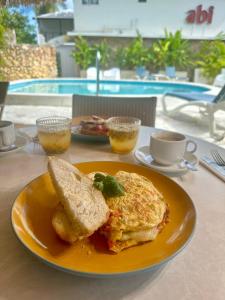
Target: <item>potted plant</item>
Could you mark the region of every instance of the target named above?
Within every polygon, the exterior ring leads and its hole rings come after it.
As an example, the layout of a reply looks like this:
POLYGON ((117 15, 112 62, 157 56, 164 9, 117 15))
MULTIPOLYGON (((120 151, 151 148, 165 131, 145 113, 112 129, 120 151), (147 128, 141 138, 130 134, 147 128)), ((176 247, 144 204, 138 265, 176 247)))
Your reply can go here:
POLYGON ((134 72, 128 64, 128 63, 126 60, 126 48, 122 47, 120 47, 116 49, 114 55, 115 66, 120 68, 121 72, 121 78, 124 79, 130 79, 134 77, 134 72))
POLYGON ((94 65, 96 57, 95 54, 96 56, 97 51, 99 51, 101 56, 100 63, 100 67, 101 69, 105 69, 109 67, 109 63, 111 56, 112 52, 111 49, 105 40, 103 40, 98 44, 94 44, 92 50, 94 54, 94 58, 93 65, 94 65))
POLYGON ((80 68, 80 72, 82 72, 82 70, 86 71, 88 67, 89 67, 93 64, 94 58, 94 53, 92 47, 90 47, 86 39, 85 40, 82 36, 78 36, 75 40, 75 48, 73 52, 72 53, 72 57, 74 58, 75 62, 80 68))
POLYGON ((180 30, 176 31, 174 34, 165 30, 165 39, 161 40, 157 42, 153 43, 152 49, 152 53, 154 57, 154 61, 160 66, 164 66, 165 67, 165 71, 167 76, 172 78, 176 76, 176 68, 179 67, 185 67, 188 65, 189 61, 189 42, 186 40, 182 40, 182 35, 180 30))
POLYGON ((145 76, 146 72, 146 65, 150 62, 151 58, 151 53, 150 53, 148 48, 144 45, 143 39, 139 33, 138 34, 137 36, 130 45, 124 49, 124 60, 125 64, 131 68, 135 69, 136 73, 137 74, 139 78, 143 78, 145 76))
MULTIPOLYGON (((75 63, 79 65, 81 74, 85 71, 90 67, 96 65, 96 54, 98 50, 101 54, 100 67, 104 68, 108 67, 109 62, 111 53, 111 51, 108 45, 105 40, 101 41, 98 45, 98 43, 91 45, 89 45, 88 41, 84 38, 80 35, 75 41, 75 48, 72 54, 73 59, 74 57, 75 63)), ((86 76, 81 76, 84 77, 86 76)))
POLYGON ((195 63, 197 67, 200 67, 200 70, 195 70, 196 74, 200 73, 198 77, 197 81, 204 81, 207 83, 212 84, 214 80, 215 77, 220 73, 223 68, 225 68, 225 44, 219 37, 212 41, 205 41, 201 42, 199 51, 197 54, 196 62, 195 63))

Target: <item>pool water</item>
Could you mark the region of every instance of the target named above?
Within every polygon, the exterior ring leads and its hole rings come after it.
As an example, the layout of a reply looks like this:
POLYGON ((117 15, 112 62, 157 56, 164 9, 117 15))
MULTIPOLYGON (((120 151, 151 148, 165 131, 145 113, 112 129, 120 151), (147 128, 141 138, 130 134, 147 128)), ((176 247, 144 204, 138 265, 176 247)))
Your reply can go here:
MULTIPOLYGON (((166 92, 205 92, 209 90, 207 87, 189 84, 181 83, 166 82, 126 81, 100 81, 99 95, 152 95, 163 94, 166 92)), ((9 92, 15 93, 38 94, 79 94, 96 95, 96 82, 93 80, 75 80, 46 80, 42 80, 36 80, 26 81, 18 83, 11 83, 9 88, 9 92)))

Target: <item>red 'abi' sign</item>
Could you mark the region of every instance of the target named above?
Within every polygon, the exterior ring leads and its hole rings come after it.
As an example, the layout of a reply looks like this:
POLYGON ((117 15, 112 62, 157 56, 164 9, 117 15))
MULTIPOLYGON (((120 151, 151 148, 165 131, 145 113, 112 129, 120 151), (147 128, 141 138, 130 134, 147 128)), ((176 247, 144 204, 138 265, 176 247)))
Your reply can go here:
POLYGON ((197 23, 195 24, 200 24, 204 23, 211 24, 212 22, 214 7, 215 6, 211 6, 206 10, 202 9, 202 5, 198 5, 195 10, 189 10, 187 13, 186 22, 192 24, 197 23))

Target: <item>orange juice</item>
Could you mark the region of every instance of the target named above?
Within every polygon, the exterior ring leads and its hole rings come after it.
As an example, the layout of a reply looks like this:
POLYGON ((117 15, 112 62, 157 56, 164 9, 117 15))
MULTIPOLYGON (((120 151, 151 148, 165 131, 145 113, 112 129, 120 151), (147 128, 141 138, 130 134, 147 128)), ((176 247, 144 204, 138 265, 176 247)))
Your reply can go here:
POLYGON ((113 128, 109 129, 109 136, 110 142, 112 149, 114 152, 124 154, 122 153, 127 153, 131 152, 134 148, 136 144, 138 136, 138 128, 134 128, 130 127, 127 125, 127 127, 121 128, 113 128))
POLYGON ((109 138, 110 142, 113 152, 123 154, 131 152, 134 148, 136 144, 138 136, 139 129, 142 121, 134 117, 121 116, 123 117, 113 117, 107 120, 107 126, 109 130, 109 138))
POLYGON ((38 135, 39 141, 43 148, 46 152, 48 154, 53 154, 62 153, 66 151, 69 148, 71 140, 71 133, 70 129, 65 129, 67 130, 51 131, 44 131, 40 130, 38 131, 38 135))
POLYGON ((70 146, 71 138, 71 119, 61 116, 53 116, 51 117, 44 117, 36 120, 36 123, 38 131, 38 135, 39 141, 43 148, 46 152, 48 154, 57 154, 65 152, 69 147, 70 146))

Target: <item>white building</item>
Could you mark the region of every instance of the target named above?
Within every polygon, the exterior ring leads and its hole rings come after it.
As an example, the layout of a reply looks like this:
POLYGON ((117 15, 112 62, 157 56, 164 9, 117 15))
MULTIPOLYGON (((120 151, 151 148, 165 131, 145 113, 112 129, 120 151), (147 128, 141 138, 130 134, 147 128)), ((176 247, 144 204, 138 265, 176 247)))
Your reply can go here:
POLYGON ((118 37, 135 37, 138 30, 143 37, 150 38, 155 38, 164 37, 164 30, 166 29, 173 32, 181 28, 184 38, 193 39, 212 39, 220 32, 225 30, 225 0, 191 0, 187 1, 181 0, 166 0, 162 1, 156 0, 81 0, 74 0, 74 13, 75 27, 74 32, 70 32, 69 35, 97 36, 118 37))
POLYGON ((44 38, 46 42, 54 38, 67 34, 67 32, 73 30, 74 26, 74 15, 72 10, 63 10, 65 11, 60 11, 44 14, 37 17, 38 29, 39 34, 43 35, 44 38))

